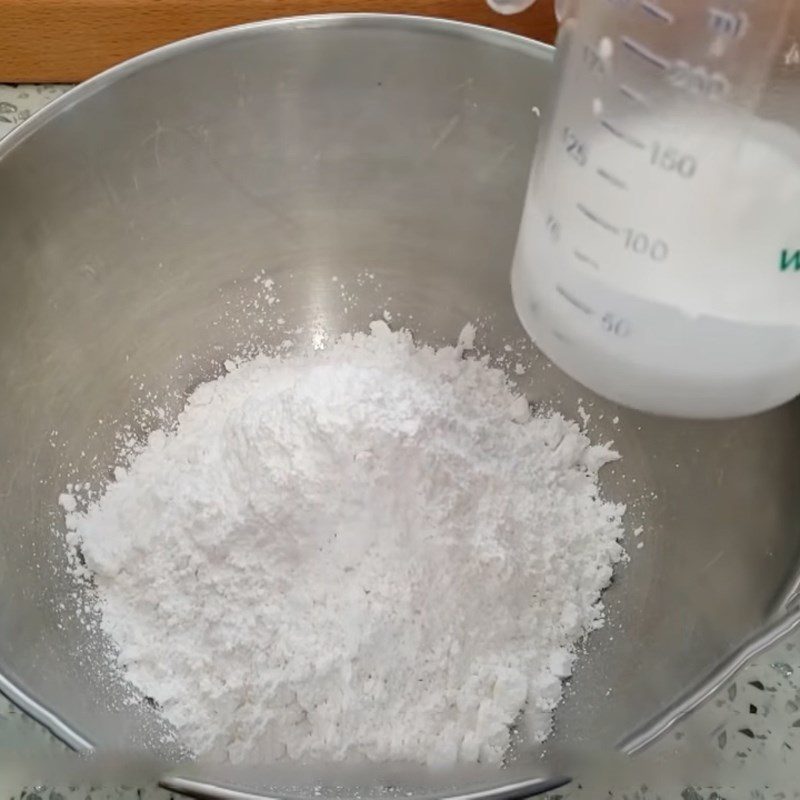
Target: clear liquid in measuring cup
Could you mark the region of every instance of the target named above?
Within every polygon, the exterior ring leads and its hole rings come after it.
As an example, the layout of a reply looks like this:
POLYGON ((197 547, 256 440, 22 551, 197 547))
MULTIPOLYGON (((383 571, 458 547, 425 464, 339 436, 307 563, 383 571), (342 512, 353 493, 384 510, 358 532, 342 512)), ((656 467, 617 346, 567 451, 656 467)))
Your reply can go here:
MULTIPOLYGON (((710 93, 733 94, 730 78, 713 64, 720 46, 714 37, 702 53, 712 66, 691 67, 687 61, 660 53, 644 38, 630 36, 631 26, 620 25, 613 37, 597 23, 607 22, 597 10, 599 4, 612 4, 617 24, 635 12, 652 17, 654 8, 675 19, 666 4, 598 0, 582 36, 579 22, 570 41, 560 49, 560 92, 534 172, 524 213, 512 281, 516 310, 529 333, 555 363, 589 388, 621 403, 654 413, 699 417, 724 417, 759 412, 800 394, 800 145, 796 131, 758 119, 749 109, 711 97, 710 93), (700 81, 686 101, 682 80, 700 81)), ((647 32, 649 21, 643 17, 636 21, 647 32)))

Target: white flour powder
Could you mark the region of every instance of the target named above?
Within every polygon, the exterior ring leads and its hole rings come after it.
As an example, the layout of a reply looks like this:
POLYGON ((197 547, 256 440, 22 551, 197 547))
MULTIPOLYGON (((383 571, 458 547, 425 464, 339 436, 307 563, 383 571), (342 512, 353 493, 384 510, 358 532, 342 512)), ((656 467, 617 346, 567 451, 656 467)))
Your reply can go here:
POLYGON ((286 757, 400 759, 432 763, 463 761, 500 762, 519 716, 533 739, 545 738, 580 636, 601 624, 600 594, 621 555, 621 508, 598 499, 597 470, 616 454, 591 444, 577 426, 557 415, 531 419, 525 399, 515 395, 501 372, 483 361, 461 357, 468 342, 435 351, 374 322, 371 335, 346 336, 326 350, 288 357, 260 357, 195 390, 173 433, 152 433, 145 449, 84 514, 64 496, 71 542, 81 544, 101 597, 104 627, 116 642, 129 679, 156 702, 187 745, 199 754, 238 762, 286 757))

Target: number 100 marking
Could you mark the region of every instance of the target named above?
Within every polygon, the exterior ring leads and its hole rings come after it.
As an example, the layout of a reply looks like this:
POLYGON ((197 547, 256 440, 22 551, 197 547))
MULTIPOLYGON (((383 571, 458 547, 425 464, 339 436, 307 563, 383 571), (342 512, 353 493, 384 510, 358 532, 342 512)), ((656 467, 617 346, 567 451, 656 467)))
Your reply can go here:
POLYGON ((656 262, 663 262, 669 257, 669 247, 663 240, 651 238, 648 234, 629 228, 623 231, 625 239, 625 245, 626 249, 638 255, 645 256, 656 262))

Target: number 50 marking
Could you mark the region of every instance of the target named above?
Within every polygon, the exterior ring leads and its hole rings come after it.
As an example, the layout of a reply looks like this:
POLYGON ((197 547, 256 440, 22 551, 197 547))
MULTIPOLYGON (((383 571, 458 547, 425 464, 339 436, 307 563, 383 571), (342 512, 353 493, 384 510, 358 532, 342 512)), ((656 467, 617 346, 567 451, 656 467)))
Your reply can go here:
POLYGON ((627 338, 631 335, 632 329, 628 320, 609 311, 602 317, 601 324, 604 331, 609 334, 622 338, 627 338))

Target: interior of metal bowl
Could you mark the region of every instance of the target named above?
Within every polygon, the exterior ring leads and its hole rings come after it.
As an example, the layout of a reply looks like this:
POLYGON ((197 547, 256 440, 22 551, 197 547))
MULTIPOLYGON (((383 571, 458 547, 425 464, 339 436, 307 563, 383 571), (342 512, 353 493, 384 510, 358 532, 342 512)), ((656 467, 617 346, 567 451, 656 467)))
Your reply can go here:
POLYGON ((105 480, 116 462, 116 432, 127 422, 143 434, 142 398, 175 412, 196 383, 217 375, 223 362, 247 344, 274 345, 286 335, 245 310, 258 273, 273 279, 281 292, 280 316, 318 337, 366 327, 390 298, 393 315, 426 343, 452 343, 467 320, 480 322, 480 346, 494 355, 516 342, 532 365, 522 383, 532 402, 575 416, 583 405, 593 437, 613 440, 624 458, 605 473, 605 492, 630 504, 629 526, 645 531, 628 542, 631 558, 607 593, 608 625, 592 636, 556 720, 555 741, 608 747, 652 720, 694 686, 693 705, 749 636, 783 630, 797 619, 782 617, 800 560, 800 409, 795 405, 752 419, 711 424, 655 419, 613 406, 578 386, 529 347, 512 307, 508 276, 538 125, 551 83, 551 49, 532 41, 454 23, 400 17, 346 15, 265 23, 203 36, 135 60, 73 91, 10 137, 0 151, 0 489, 3 511, 0 544, 0 666, 3 690, 78 748, 143 749, 159 739, 159 723, 150 707, 124 705, 105 642, 80 619, 66 564, 57 499, 70 479, 105 480), (357 303, 342 303, 341 284, 361 294, 357 303), (381 290, 356 287, 367 270, 381 290))

